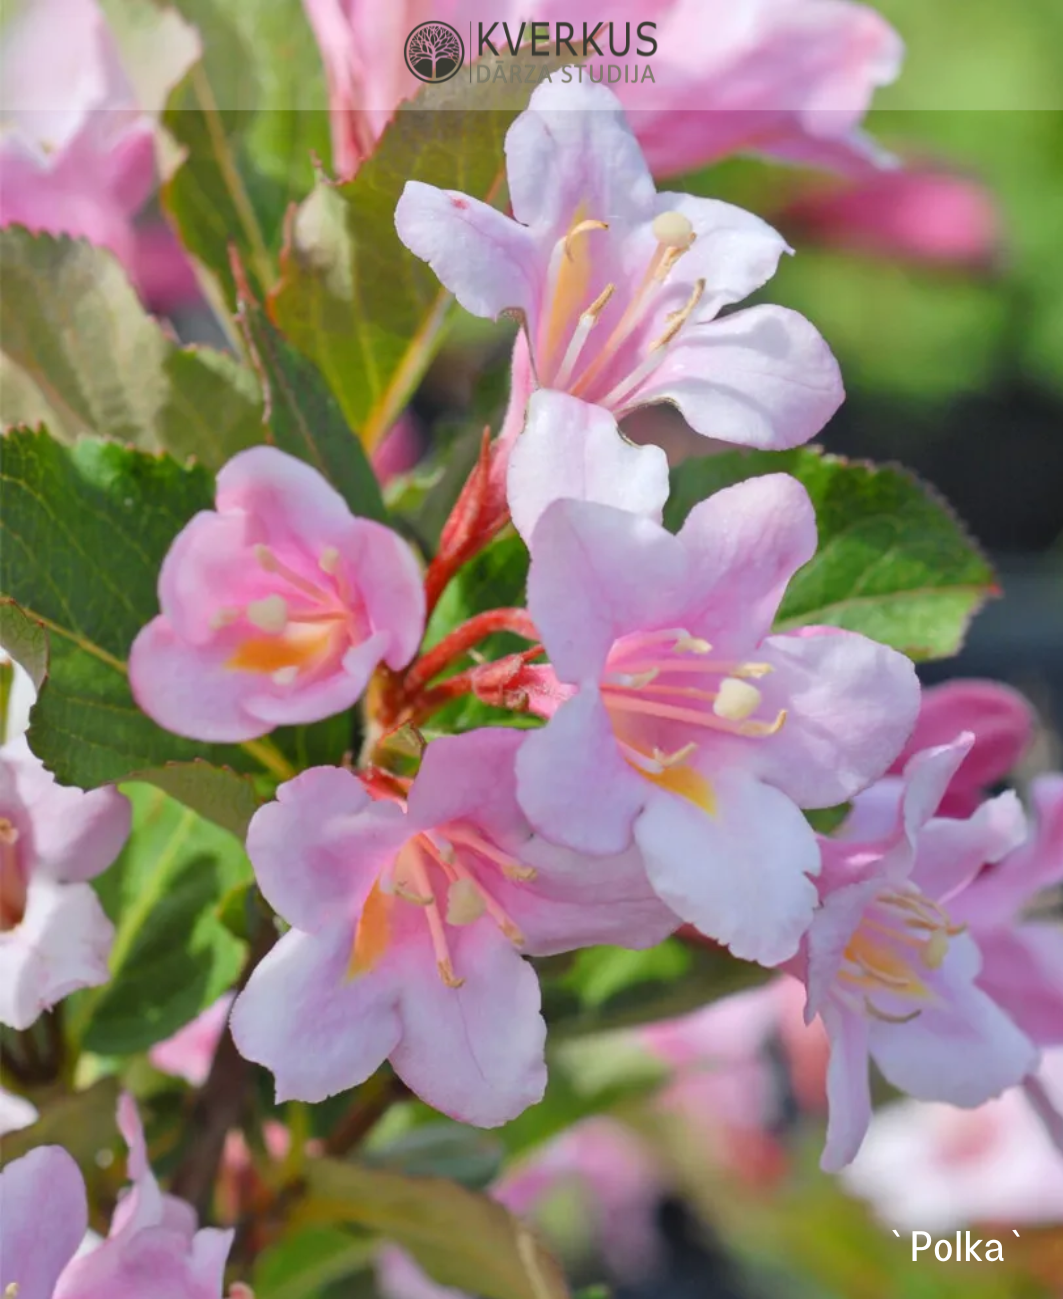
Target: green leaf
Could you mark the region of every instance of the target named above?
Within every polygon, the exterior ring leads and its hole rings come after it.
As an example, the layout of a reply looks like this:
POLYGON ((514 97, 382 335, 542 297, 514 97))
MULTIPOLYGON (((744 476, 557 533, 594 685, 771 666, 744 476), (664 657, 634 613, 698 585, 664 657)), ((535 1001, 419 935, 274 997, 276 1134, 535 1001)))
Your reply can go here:
POLYGON ((375 1145, 363 1152, 363 1160, 368 1165, 408 1175, 445 1177, 472 1189, 483 1189, 492 1183, 500 1173, 504 1150, 497 1136, 450 1120, 436 1118, 432 1121, 419 1125, 380 1145, 375 1145))
POLYGON ((374 1232, 408 1250, 436 1282, 481 1295, 486 1299, 567 1299, 568 1291, 559 1267, 531 1231, 497 1202, 442 1179, 408 1177, 395 1173, 332 1160, 314 1160, 307 1166, 307 1198, 294 1211, 296 1221, 323 1224, 345 1223, 374 1232))
POLYGON ((286 1236, 265 1250, 256 1261, 253 1288, 256 1299, 308 1299, 321 1293, 323 1287, 345 1279, 370 1266, 376 1248, 375 1243, 346 1231, 329 1227, 309 1227, 286 1236))
MULTIPOLYGON (((367 449, 375 447, 406 404, 437 347, 450 299, 428 266, 406 250, 393 227, 395 207, 407 180, 417 180, 491 201, 500 195, 504 179, 503 139, 511 121, 525 108, 533 87, 499 81, 485 85, 459 76, 442 85, 423 88, 413 101, 403 105, 353 180, 337 186, 322 179, 294 216, 282 259, 282 280, 271 301, 275 319, 291 341, 318 364, 367 449)), ((547 71, 565 61, 543 58, 547 71)))
POLYGON ((4 310, 0 316, 0 347, 4 362, 4 381, 0 388, 0 416, 5 424, 46 422, 56 437, 68 442, 89 433, 133 444, 146 451, 167 450, 181 458, 194 455, 207 466, 218 466, 239 450, 262 440, 260 398, 253 373, 229 356, 203 347, 180 348, 145 311, 113 254, 82 241, 10 227, 0 231, 0 278, 4 286, 4 310))
POLYGON ((340 493, 354 514, 385 522, 387 518, 379 483, 361 444, 347 424, 339 406, 317 367, 289 344, 249 293, 241 293, 239 318, 262 385, 265 401, 269 440, 280 449, 313 465, 340 493))
POLYGON ((173 1034, 234 984, 242 965, 245 948, 221 923, 216 909, 226 893, 252 877, 251 867, 238 840, 157 790, 134 784, 126 789, 134 804, 134 823, 130 840, 115 864, 93 883, 117 931, 110 959, 111 982, 83 994, 73 1017, 73 1029, 88 1049, 103 1054, 124 1054, 143 1050, 173 1034))
POLYGON ((749 478, 775 472, 790 473, 805 485, 816 511, 819 545, 816 555, 790 582, 775 625, 780 631, 819 623, 862 633, 918 659, 943 658, 958 652, 970 620, 996 588, 993 570, 944 501, 933 490, 903 468, 851 462, 807 448, 786 452, 734 452, 686 461, 672 471, 672 493, 665 511, 665 525, 676 531, 694 504, 716 491, 749 478))
POLYGON ((38 684, 39 697, 31 712, 30 746, 61 782, 88 788, 132 776, 155 781, 237 832, 252 808, 253 791, 237 771, 261 771, 261 763, 244 747, 200 744, 163 731, 136 707, 130 692, 125 663, 135 634, 157 613, 156 583, 161 562, 180 527, 212 501, 210 476, 203 470, 106 442, 83 440, 73 447, 61 446, 43 431, 11 430, 0 443, 3 514, 0 526, 0 641, 38 684))
POLYGON ((179 227, 185 246, 222 282, 230 304, 235 304, 235 286, 230 267, 229 248, 235 244, 260 293, 273 285, 287 206, 308 194, 314 183, 314 157, 328 157, 329 131, 324 75, 318 50, 300 0, 273 0, 267 5, 251 5, 242 0, 177 0, 178 9, 201 33, 204 55, 172 95, 164 120, 167 131, 185 151, 185 159, 163 189, 163 201, 179 227))
POLYGON ((60 1145, 70 1153, 85 1171, 97 1167, 95 1159, 105 1141, 100 1136, 113 1130, 118 1097, 118 1080, 114 1076, 101 1079, 86 1089, 72 1093, 58 1087, 53 1095, 34 1094, 33 1099, 40 1116, 35 1123, 17 1132, 6 1133, 0 1146, 0 1164, 6 1164, 43 1145, 60 1145))

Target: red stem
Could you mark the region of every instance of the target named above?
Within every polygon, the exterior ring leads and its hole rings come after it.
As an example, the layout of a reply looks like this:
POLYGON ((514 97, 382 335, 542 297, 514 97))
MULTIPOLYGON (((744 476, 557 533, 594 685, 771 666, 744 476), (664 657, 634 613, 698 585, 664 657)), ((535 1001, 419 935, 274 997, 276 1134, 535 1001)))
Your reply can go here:
POLYGON ((491 634, 507 631, 531 641, 538 640, 538 634, 527 610, 519 608, 503 608, 483 612, 472 617, 449 633, 415 662, 407 672, 403 683, 406 696, 411 698, 422 692, 429 683, 452 663, 467 653, 491 634))

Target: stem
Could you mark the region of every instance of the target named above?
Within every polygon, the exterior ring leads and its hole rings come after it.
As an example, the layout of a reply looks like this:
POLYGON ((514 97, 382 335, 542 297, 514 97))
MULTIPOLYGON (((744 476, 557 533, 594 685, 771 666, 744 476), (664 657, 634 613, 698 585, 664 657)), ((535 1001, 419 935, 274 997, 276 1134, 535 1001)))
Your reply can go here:
POLYGON ((297 773, 296 769, 272 741, 266 738, 242 742, 241 747, 268 771, 285 781, 293 778, 297 773))
POLYGON ((275 279, 272 261, 252 204, 233 158, 208 77, 201 63, 196 65, 191 74, 192 87, 202 110, 217 162, 250 248, 251 257, 264 292, 272 289, 275 279))
POLYGON ((325 1154, 331 1157, 342 1156, 359 1146, 392 1105, 408 1096, 410 1091, 401 1080, 390 1073, 378 1072, 360 1088, 350 1108, 325 1140, 325 1154))
POLYGON ((414 696, 453 662, 467 653, 488 636, 497 632, 508 631, 530 641, 538 640, 538 634, 527 611, 520 608, 504 608, 485 611, 472 617, 452 631, 418 659, 406 673, 404 687, 408 696, 414 696))
MULTIPOLYGON (((251 1076, 251 1063, 240 1056, 228 1025, 215 1052, 209 1075, 194 1103, 189 1125, 196 1136, 172 1179, 171 1193, 193 1204, 202 1219, 209 1215, 213 1189, 228 1132, 239 1123, 245 1104, 251 1076)), ((264 919, 259 925, 251 949, 237 985, 238 993, 245 987, 255 968, 272 947, 278 936, 272 922, 264 919)))

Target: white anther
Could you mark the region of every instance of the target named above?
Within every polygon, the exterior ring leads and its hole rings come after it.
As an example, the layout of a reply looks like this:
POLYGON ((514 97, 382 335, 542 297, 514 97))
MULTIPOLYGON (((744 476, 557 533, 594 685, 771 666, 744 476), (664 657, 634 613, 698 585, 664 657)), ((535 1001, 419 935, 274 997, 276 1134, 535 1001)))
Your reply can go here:
POLYGON ((20 837, 20 831, 8 818, 4 817, 0 819, 0 844, 10 846, 16 844, 20 837))
POLYGON ((319 557, 319 566, 322 571, 331 575, 336 573, 338 567, 340 556, 338 549, 333 546, 327 546, 322 551, 319 557))
POLYGON ((275 556, 269 546, 260 543, 253 546, 253 552, 257 561, 262 569, 268 572, 274 572, 277 568, 277 561, 275 556))
POLYGON ((944 961, 949 949, 949 941, 947 933, 941 929, 936 929, 929 937, 922 948, 921 957, 923 964, 929 969, 934 970, 939 969, 944 961))
POLYGON ((687 635, 682 635, 676 641, 673 647, 675 652, 682 653, 686 652, 698 654, 708 654, 712 649, 711 643, 704 639, 687 635))
POLYGON ((211 617, 210 622, 210 626, 211 630, 219 630, 230 625, 239 618, 240 612, 238 609, 230 607, 223 607, 216 610, 211 617))
POLYGON ((761 692, 753 685, 733 677, 727 677, 721 683, 713 707, 713 712, 719 717, 732 721, 744 721, 758 708, 762 699, 761 692))
POLYGON ((446 919, 448 923, 459 926, 470 924, 481 917, 486 909, 483 895, 472 880, 462 877, 452 882, 448 887, 446 919))
POLYGON ((286 686, 291 684, 297 679, 299 671, 298 667, 294 665, 289 665, 278 669, 272 673, 271 678, 273 683, 279 686, 286 686))
POLYGON ((246 617, 253 626, 267 633, 276 634, 284 631, 288 621, 288 605, 283 597, 275 594, 249 603, 246 609, 246 617))
POLYGON ((690 246, 695 237, 693 227, 689 219, 681 213, 673 210, 661 213, 652 221, 652 231, 658 242, 664 246, 684 249, 690 246))

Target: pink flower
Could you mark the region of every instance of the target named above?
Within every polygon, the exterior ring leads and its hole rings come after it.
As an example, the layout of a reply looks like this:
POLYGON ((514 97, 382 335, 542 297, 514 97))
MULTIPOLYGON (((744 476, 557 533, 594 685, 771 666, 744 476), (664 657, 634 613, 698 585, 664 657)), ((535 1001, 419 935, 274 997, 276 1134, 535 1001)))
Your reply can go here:
POLYGON ((951 904, 951 914, 958 923, 965 923, 983 955, 977 983, 1015 1022, 1038 1046, 1063 1045, 1063 929, 1057 920, 1023 918, 1038 896, 1063 882, 1063 775, 1049 775, 1034 780, 1031 791, 1036 817, 1035 827, 1026 842, 992 866, 981 872, 951 904))
POLYGON ((975 180, 924 165, 872 175, 851 186, 825 186, 809 191, 778 215, 780 226, 807 241, 878 256, 939 265, 979 268, 990 266, 1001 245, 1001 219, 989 191, 975 180))
POLYGON ((987 862, 997 862, 1021 842, 1025 829, 1021 806, 1010 792, 987 802, 968 820, 933 818, 941 797, 972 743, 969 732, 951 745, 924 751, 909 762, 902 781, 887 780, 857 800, 851 819, 838 839, 822 839, 821 901, 794 969, 803 969, 808 985, 807 1020, 820 1015, 831 1041, 828 1094, 830 1110, 823 1168, 836 1171, 854 1158, 870 1121, 869 1056, 892 1085, 920 1099, 945 1101, 963 1107, 977 1106, 1023 1079, 1037 1065, 1038 1051, 1007 1013, 978 986, 981 956, 975 938, 954 917, 954 901, 987 862))
MULTIPOLYGON (((636 65, 640 79, 648 61, 655 79, 616 85, 656 175, 696 169, 735 152, 753 152, 820 166, 858 170, 881 156, 858 128, 876 87, 895 80, 904 50, 893 29, 871 9, 842 0, 746 0, 740 5, 719 0, 650 0, 626 21, 618 15, 612 20, 581 0, 545 0, 535 11, 538 20, 550 23, 548 44, 555 46, 558 20, 574 25, 573 52, 583 55, 583 26, 595 33, 601 61, 636 65), (655 53, 638 29, 645 20, 655 23, 655 53)), ((382 10, 370 0, 303 0, 316 34, 329 82, 334 164, 341 176, 349 176, 369 153, 399 104, 422 88, 403 63, 404 39, 416 25, 429 19, 446 20, 474 43, 465 53, 469 63, 478 57, 480 23, 496 51, 529 37, 526 9, 515 3, 489 5, 479 0, 440 0, 431 6, 412 0, 382 10)), ((580 76, 605 75, 592 44, 585 46, 592 65, 580 76)), ((482 47, 489 65, 491 49, 482 47)))
POLYGON ((58 1279, 78 1248, 88 1227, 88 1210, 84 1184, 75 1160, 59 1146, 41 1146, 7 1165, 0 1174, 0 1294, 17 1294, 18 1299, 54 1299, 58 1279))
MULTIPOLYGON (((1012 1088, 999 1098, 972 1110, 960 1110, 948 1105, 903 1101, 887 1106, 875 1113, 862 1148, 844 1176, 848 1189, 870 1201, 885 1222, 907 1230, 922 1229, 937 1233, 979 1222, 1039 1224, 1063 1222, 1063 1161, 1020 1090, 1012 1088)), ((1063 1050, 1045 1052, 1041 1073, 1063 1110, 1063 1050)))
POLYGON ((162 1193, 148 1163, 143 1128, 132 1097, 123 1093, 118 1106, 118 1126, 129 1147, 129 1173, 133 1183, 115 1209, 108 1238, 96 1248, 70 1262, 62 1272, 53 1299, 187 1299, 221 1299, 225 1264, 234 1235, 233 1230, 198 1229, 195 1211, 185 1201, 162 1193))
POLYGON ((317 721, 353 705, 381 660, 396 669, 406 664, 417 649, 424 624, 424 598, 417 562, 410 548, 393 531, 371 520, 353 517, 339 494, 311 467, 268 446, 239 453, 217 475, 216 511, 202 511, 180 532, 163 564, 158 585, 162 613, 143 629, 132 646, 129 667, 133 695, 148 716, 175 733, 209 741, 242 741, 262 735, 277 725, 317 721))
POLYGON ((959 679, 925 689, 916 727, 903 751, 891 768, 891 774, 900 774, 912 756, 924 749, 949 743, 962 731, 970 731, 974 737, 973 745, 949 784, 938 811, 941 816, 968 816, 977 809, 987 790, 1012 772, 1031 740, 1034 726, 1033 710, 1020 693, 998 682, 975 679, 959 679))
MULTIPOLYGON (((0 83, 6 130, 0 143, 0 162, 5 180, 0 195, 0 225, 23 224, 33 230, 84 238, 113 252, 134 276, 149 265, 157 281, 162 275, 188 295, 188 263, 171 235, 163 248, 158 232, 148 235, 156 251, 151 255, 143 245, 133 220, 155 187, 154 121, 142 108, 121 65, 118 47, 96 0, 35 0, 19 8, 4 30, 0 53, 0 83)), ((170 50, 173 83, 198 55, 198 38, 186 27, 178 59, 170 50)))
POLYGON ((909 734, 918 706, 918 684, 906 658, 859 635, 825 628, 772 636, 772 623, 790 577, 816 550, 813 508, 802 486, 785 475, 770 475, 721 491, 695 507, 677 537, 647 518, 592 502, 557 500, 542 516, 532 537, 528 603, 555 672, 569 694, 544 728, 530 733, 517 759, 519 799, 530 821, 546 837, 593 855, 622 852, 635 840, 657 893, 677 914, 742 957, 771 965, 793 954, 815 907, 819 848, 800 808, 832 806, 849 798, 885 770, 909 734))
POLYGON ((86 791, 58 785, 21 737, 0 748, 0 1022, 21 1030, 31 1025, 41 1013, 78 988, 100 985, 109 979, 107 960, 115 931, 88 882, 112 863, 129 835, 132 816, 127 798, 110 788, 86 791))
MULTIPOLYGON (((673 401, 696 432, 729 442, 765 448, 793 447, 806 441, 822 428, 844 398, 838 365, 823 339, 804 317, 780 307, 761 305, 718 318, 721 311, 746 297, 770 278, 787 247, 780 235, 755 216, 722 202, 656 191, 636 140, 612 92, 601 86, 543 84, 506 136, 509 191, 515 220, 474 198, 410 180, 395 210, 398 235, 472 314, 494 318, 512 312, 524 322, 514 363, 515 376, 526 368, 520 353, 528 350, 532 385, 559 390, 611 411, 617 418, 638 406, 673 401)), ((507 430, 520 431, 527 392, 515 381, 507 430)))
POLYGON ((251 824, 247 845, 263 894, 293 927, 257 968, 233 1009, 232 1030, 241 1053, 275 1073, 278 1098, 317 1101, 366 1079, 387 1058, 408 1085, 434 1107, 462 1121, 490 1127, 507 1121, 540 1098, 545 1080, 538 980, 520 953, 546 954, 594 942, 656 943, 677 923, 651 894, 636 856, 591 863, 534 839, 515 802, 513 763, 523 733, 499 728, 439 739, 430 744, 406 799, 372 799, 354 774, 342 769, 314 768, 280 787, 277 801, 258 811, 251 824))
POLYGON ((162 1072, 180 1077, 197 1087, 206 1081, 219 1042, 224 1032, 234 998, 231 993, 220 998, 193 1020, 169 1038, 153 1046, 149 1052, 149 1058, 153 1066, 162 1072))

